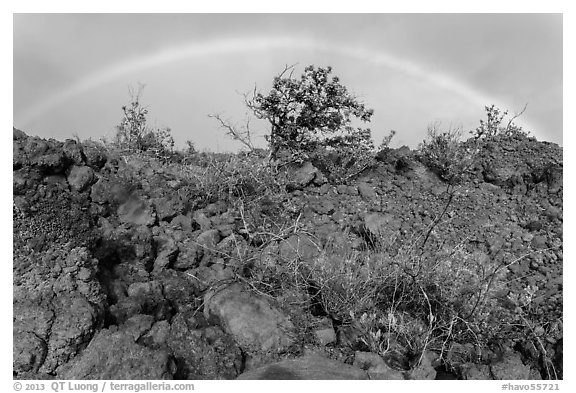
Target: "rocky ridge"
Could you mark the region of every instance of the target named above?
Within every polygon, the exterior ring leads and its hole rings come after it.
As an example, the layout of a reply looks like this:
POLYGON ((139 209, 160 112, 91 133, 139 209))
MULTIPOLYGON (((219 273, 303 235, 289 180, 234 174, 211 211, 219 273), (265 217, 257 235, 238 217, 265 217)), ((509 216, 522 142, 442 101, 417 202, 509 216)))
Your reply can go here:
POLYGON ((445 374, 464 379, 536 379, 562 375, 562 151, 558 146, 529 139, 503 138, 484 149, 474 175, 449 196, 447 185, 418 161, 415 153, 405 148, 380 153, 378 167, 347 184, 334 185, 310 162, 289 172, 283 201, 262 198, 248 212, 224 200, 197 197, 198 186, 180 172, 183 167, 160 164, 146 155, 114 156, 94 143, 61 142, 31 137, 15 129, 13 138, 14 262, 13 374, 16 378, 103 379, 433 379, 445 374), (407 245, 417 244, 422 234, 428 234, 422 256, 433 249, 456 251, 480 261, 503 261, 510 286, 502 289, 502 307, 522 305, 539 324, 530 325, 536 340, 501 341, 479 355, 473 344, 456 343, 444 352, 411 353, 403 341, 377 355, 366 344, 366 331, 344 319, 345 314, 327 310, 327 288, 307 284, 306 290, 284 286, 282 278, 292 266, 313 273, 320 262, 336 266, 350 256, 377 250, 392 261, 407 254, 407 245), (296 218, 277 231, 285 214, 296 218), (441 215, 450 197, 449 209, 441 215), (442 225, 432 225, 442 216, 442 225))

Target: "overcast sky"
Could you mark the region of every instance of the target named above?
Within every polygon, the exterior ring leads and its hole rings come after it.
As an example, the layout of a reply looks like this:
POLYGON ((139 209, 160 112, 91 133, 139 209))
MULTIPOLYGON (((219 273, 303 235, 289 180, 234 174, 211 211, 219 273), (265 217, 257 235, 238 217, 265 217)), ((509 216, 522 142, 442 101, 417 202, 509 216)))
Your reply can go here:
MULTIPOLYGON (((14 126, 34 135, 64 139, 77 135, 82 139, 112 136, 122 116, 121 107, 129 101, 128 85, 146 84, 141 101, 148 107, 150 125, 158 127, 170 127, 179 146, 189 139, 199 148, 222 151, 238 148, 208 115, 215 112, 240 125, 247 114, 240 94, 256 87, 263 92, 269 91, 272 79, 287 64, 297 63, 297 74, 307 65, 330 66, 345 86, 375 112, 370 127, 377 144, 391 128, 397 131, 393 144, 415 147, 426 135, 426 126, 438 120, 446 127, 462 125, 465 130, 474 129, 484 114, 484 106, 494 104, 513 113, 529 105, 518 122, 539 139, 562 143, 562 15, 556 14, 14 14, 14 126)), ((253 122, 253 130, 262 135, 269 131, 266 122, 253 122)))

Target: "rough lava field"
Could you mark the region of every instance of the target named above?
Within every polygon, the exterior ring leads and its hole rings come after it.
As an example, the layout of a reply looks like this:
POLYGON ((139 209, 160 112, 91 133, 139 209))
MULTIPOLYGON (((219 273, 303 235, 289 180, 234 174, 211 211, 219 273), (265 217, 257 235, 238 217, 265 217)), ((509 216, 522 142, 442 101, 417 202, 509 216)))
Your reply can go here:
POLYGON ((13 377, 19 379, 562 379, 563 317, 563 166, 561 146, 520 135, 495 137, 484 145, 473 172, 460 184, 451 188, 419 160, 416 149, 383 149, 376 157, 376 165, 341 185, 328 180, 321 168, 310 162, 280 168, 271 174, 266 167, 266 159, 256 154, 199 153, 186 159, 166 160, 150 154, 112 151, 95 142, 45 140, 13 129, 13 377))

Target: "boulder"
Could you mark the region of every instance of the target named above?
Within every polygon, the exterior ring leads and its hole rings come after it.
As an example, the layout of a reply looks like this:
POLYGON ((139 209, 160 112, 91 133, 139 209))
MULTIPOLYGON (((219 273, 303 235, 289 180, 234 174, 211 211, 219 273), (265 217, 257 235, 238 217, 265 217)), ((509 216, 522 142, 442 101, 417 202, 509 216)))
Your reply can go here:
POLYGON ((170 355, 166 350, 152 349, 140 345, 135 342, 133 332, 119 331, 104 329, 95 336, 84 351, 64 368, 58 376, 62 379, 74 380, 78 379, 89 380, 152 380, 171 379, 176 370, 170 355))
POLYGON ((100 170, 106 164, 107 160, 107 153, 104 147, 96 142, 92 141, 85 141, 82 143, 83 147, 83 152, 86 164, 91 167, 95 170, 100 170))
POLYGON ((84 166, 79 166, 73 165, 71 168, 67 178, 68 183, 72 189, 81 192, 85 190, 93 183, 94 177, 94 171, 90 167, 84 166))
POLYGON ((207 319, 217 319, 226 332, 231 335, 241 348, 247 351, 276 352, 287 349, 293 342, 291 335, 294 327, 291 321, 279 310, 273 306, 264 298, 245 289, 239 284, 233 284, 226 287, 208 292, 204 298, 204 312, 207 319))
POLYGON ((46 342, 32 332, 27 331, 23 331, 13 326, 13 372, 20 374, 20 373, 32 371, 37 372, 45 360, 47 353, 47 349, 46 342))
POLYGON ((76 355, 80 349, 84 347, 101 325, 103 321, 103 308, 105 304, 105 296, 96 277, 98 261, 91 257, 85 248, 75 248, 71 250, 51 248, 38 254, 32 253, 25 258, 16 254, 14 262, 13 306, 14 317, 13 322, 13 357, 14 373, 36 371, 46 373, 54 373, 64 364, 76 355))
POLYGON ((75 165, 78 166, 82 166, 84 163, 84 158, 82 145, 71 139, 67 139, 64 143, 62 147, 65 157, 75 165))
POLYGON ((232 338, 216 326, 211 326, 204 329, 195 329, 190 317, 179 312, 173 319, 168 333, 166 337, 166 343, 177 360, 177 367, 176 378, 194 380, 202 379, 219 380, 236 378, 242 366, 242 355, 241 351, 232 338))
POLYGON ((264 366, 241 374, 237 379, 246 380, 363 380, 368 379, 367 373, 359 368, 334 360, 313 355, 303 357, 294 359, 288 359, 277 363, 264 366))

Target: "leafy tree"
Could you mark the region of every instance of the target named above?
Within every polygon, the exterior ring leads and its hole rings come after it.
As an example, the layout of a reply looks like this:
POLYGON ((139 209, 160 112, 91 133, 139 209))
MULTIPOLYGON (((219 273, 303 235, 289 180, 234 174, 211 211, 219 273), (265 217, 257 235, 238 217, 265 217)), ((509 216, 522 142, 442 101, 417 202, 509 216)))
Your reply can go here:
POLYGON ((246 98, 246 103, 258 119, 266 119, 271 125, 271 132, 268 138, 272 158, 276 158, 279 151, 286 149, 292 153, 302 153, 308 155, 322 147, 331 150, 346 148, 365 150, 373 149, 370 129, 356 128, 352 127, 352 119, 357 118, 364 122, 369 122, 374 111, 366 107, 348 92, 347 88, 341 84, 339 78, 335 76, 330 77, 333 68, 316 68, 310 64, 299 79, 293 77, 293 67, 286 67, 283 72, 274 78, 272 88, 267 95, 255 92, 252 98, 246 98))

